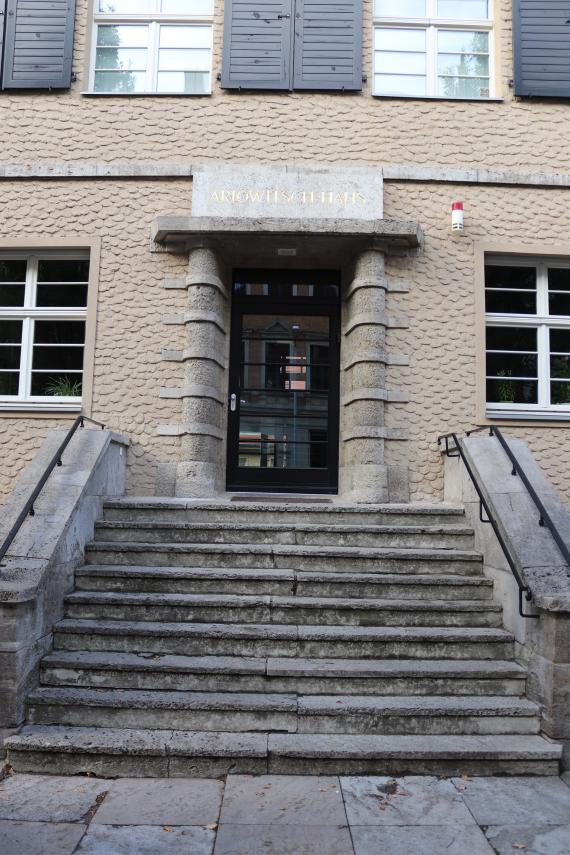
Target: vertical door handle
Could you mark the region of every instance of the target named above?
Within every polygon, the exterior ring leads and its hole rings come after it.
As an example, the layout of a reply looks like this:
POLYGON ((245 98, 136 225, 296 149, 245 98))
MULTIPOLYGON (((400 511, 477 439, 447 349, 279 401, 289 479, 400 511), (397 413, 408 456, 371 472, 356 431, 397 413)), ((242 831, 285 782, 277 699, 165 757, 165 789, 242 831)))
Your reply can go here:
POLYGON ((234 392, 230 396, 230 411, 234 413, 237 409, 237 396, 234 392))

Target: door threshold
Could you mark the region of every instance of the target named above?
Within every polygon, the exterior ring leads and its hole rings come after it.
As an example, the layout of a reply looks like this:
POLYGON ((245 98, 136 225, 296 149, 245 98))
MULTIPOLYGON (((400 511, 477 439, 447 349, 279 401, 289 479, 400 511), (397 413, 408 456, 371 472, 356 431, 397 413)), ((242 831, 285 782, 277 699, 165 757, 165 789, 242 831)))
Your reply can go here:
POLYGON ((230 498, 230 502, 275 503, 289 503, 293 504, 308 503, 332 503, 333 499, 325 495, 305 494, 279 493, 246 493, 244 494, 233 494, 230 498))

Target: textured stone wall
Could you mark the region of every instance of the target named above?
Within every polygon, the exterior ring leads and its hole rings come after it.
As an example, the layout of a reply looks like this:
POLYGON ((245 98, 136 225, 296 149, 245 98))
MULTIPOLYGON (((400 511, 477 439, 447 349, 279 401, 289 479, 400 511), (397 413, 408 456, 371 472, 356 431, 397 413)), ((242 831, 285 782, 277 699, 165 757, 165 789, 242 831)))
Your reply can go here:
MULTIPOLYGON (((386 255, 386 273, 390 286, 387 296, 388 315, 407 319, 408 327, 389 327, 386 332, 386 353, 408 355, 410 366, 387 365, 386 389, 401 391, 402 401, 391 399, 385 407, 385 428, 409 432, 409 442, 386 441, 384 462, 391 467, 409 462, 412 500, 442 498, 443 470, 435 439, 439 433, 476 424, 475 243, 488 241, 519 244, 564 245, 570 225, 568 191, 411 183, 387 184, 385 190, 386 217, 416 219, 425 230, 425 247, 409 256, 386 255), (450 232, 449 206, 454 197, 465 199, 466 231, 459 237, 450 232)), ((160 489, 160 475, 184 460, 180 436, 159 436, 159 426, 184 423, 183 399, 160 397, 161 390, 191 385, 184 363, 165 360, 162 352, 185 349, 185 326, 163 322, 187 310, 187 290, 165 287, 165 279, 186 279, 188 256, 149 252, 149 225, 155 214, 190 211, 191 182, 91 181, 3 182, 0 233, 16 238, 35 234, 59 238, 100 234, 102 239, 92 416, 131 438, 127 481, 130 494, 151 494, 160 489)), ((0 470, 0 495, 7 493, 24 464, 32 457, 48 429, 67 420, 0 414, 0 446, 3 464, 0 470)), ((563 497, 570 503, 570 431, 566 428, 528 424, 511 430, 523 437, 563 497)))
POLYGON ((69 93, 0 94, 0 160, 18 162, 99 160, 103 161, 150 160, 189 162, 220 160, 362 164, 396 163, 552 170, 570 170, 570 117, 567 104, 544 101, 514 101, 508 82, 512 77, 511 0, 495 0, 499 67, 497 93, 504 103, 391 99, 376 99, 371 96, 372 64, 372 0, 364 1, 364 69, 369 78, 361 93, 232 93, 223 91, 215 76, 221 69, 223 2, 215 0, 213 95, 202 97, 85 97, 82 93, 88 90, 88 38, 90 34, 88 0, 78 0, 73 70, 78 77, 69 93))

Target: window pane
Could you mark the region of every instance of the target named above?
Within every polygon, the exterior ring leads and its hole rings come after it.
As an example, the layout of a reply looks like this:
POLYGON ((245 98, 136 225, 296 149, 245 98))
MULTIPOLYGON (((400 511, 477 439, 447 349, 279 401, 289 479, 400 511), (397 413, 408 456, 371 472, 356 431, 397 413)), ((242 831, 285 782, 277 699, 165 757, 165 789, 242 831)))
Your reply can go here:
POLYGON ((38 285, 36 305, 39 307, 85 307, 87 304, 87 285, 62 285, 46 284, 44 285, 38 285))
POLYGON ((82 379, 81 374, 68 372, 66 373, 37 373, 33 372, 32 377, 31 392, 32 396, 73 397, 80 397, 82 389, 82 379))
POLYGON ((96 69, 107 70, 145 71, 147 62, 147 53, 146 49, 114 48, 101 47, 97 49, 96 64, 96 69))
POLYGON ((549 268, 548 273, 549 289, 556 291, 558 290, 563 291, 570 291, 570 269, 549 268))
POLYGON ((160 31, 160 48, 211 48, 212 38, 212 30, 211 26, 161 26, 160 31))
POLYGON ((400 76, 385 74, 375 74, 375 94, 388 95, 426 96, 426 81, 425 77, 405 76, 400 76))
POLYGON ((439 17, 464 20, 475 19, 483 20, 488 18, 488 0, 438 0, 437 5, 437 13, 439 17))
POLYGON ((140 14, 152 12, 155 8, 155 0, 99 0, 99 11, 107 13, 140 14))
POLYGON ((213 0, 162 0, 161 8, 163 13, 171 13, 191 15, 200 15, 213 14, 214 8, 214 4, 213 0))
POLYGON ((379 27, 375 29, 375 50, 393 51, 416 52, 425 53, 426 47, 426 31, 423 29, 411 29, 385 28, 379 27))
POLYGON ((489 77, 489 55, 457 54, 440 53, 438 56, 438 73, 443 76, 468 77, 489 77))
POLYGON ((40 260, 38 264, 38 281, 46 283, 81 282, 86 283, 89 277, 89 260, 40 260))
POLYGON ((11 372, 0 372, 0 395, 17 395, 19 388, 19 373, 11 372))
POLYGON ((512 403, 533 404, 537 404, 537 381, 518 380, 514 380, 506 375, 500 379, 487 380, 487 402, 492 403, 512 403))
POLYGON ((487 78, 464 77, 438 77, 438 94, 447 98, 469 98, 473 99, 484 98, 488 98, 490 94, 489 81, 487 78))
POLYGON ((195 50, 189 49, 168 49, 159 51, 159 71, 188 71, 199 70, 208 72, 210 70, 211 52, 208 50, 199 49, 195 50))
POLYGON ((536 314, 536 294, 529 292, 520 292, 508 290, 491 290, 487 289, 485 298, 486 310, 489 313, 520 314, 536 314))
POLYGON ((210 90, 209 72, 159 72, 157 92, 170 92, 192 94, 208 94, 210 90))
POLYGON ((549 293, 549 313, 552 315, 559 315, 570 316, 570 293, 561 294, 553 293, 549 293))
POLYGON ((0 283, 4 282, 17 283, 25 283, 26 277, 27 262, 24 260, 14 260, 0 259, 0 283))
POLYGON ((18 320, 0 320, 0 343, 9 343, 20 344, 22 336, 22 321, 18 320))
POLYGON ((19 346, 9 345, 0 345, 0 369, 19 369, 20 365, 21 348, 19 346))
POLYGON ((85 321, 35 321, 34 343, 39 344, 83 344, 85 337, 85 321))
POLYGON ((559 405, 564 404, 570 404, 570 382, 551 382, 551 403, 559 405))
POLYGON ((426 0, 375 0, 374 7, 374 15, 381 17, 396 17, 400 18, 413 17, 426 17, 426 0))
POLYGON ((378 52, 376 55, 376 72, 388 72, 393 75, 426 75, 426 55, 422 53, 398 52, 378 52))
POLYGON ((554 353, 570 353, 570 330, 552 329, 550 331, 550 351, 554 353))
POLYGON ((94 88, 96 92, 123 93, 145 92, 146 73, 142 72, 95 72, 94 88))
POLYGON ((536 352, 537 348, 537 333, 536 329, 488 326, 486 332, 486 344, 488 350, 520 351, 525 352, 536 352))
POLYGON ((489 37, 488 33, 483 32, 452 30, 440 30, 438 33, 438 49, 439 53, 464 54, 480 53, 489 54, 489 37))
POLYGON ((537 356, 531 354, 487 353, 487 376, 494 376, 498 377, 507 376, 530 378, 537 377, 537 356))
POLYGON ((485 283, 486 287, 502 288, 507 288, 536 290, 536 270, 534 267, 512 266, 486 265, 485 270, 485 283))
POLYGON ((553 378, 561 378, 570 379, 570 356, 550 356, 550 376, 553 378))
POLYGON ((33 370, 40 370, 56 371, 69 370, 82 370, 83 366, 83 347, 78 346, 70 347, 55 346, 55 347, 35 345, 33 355, 33 370))
POLYGON ((11 307, 24 305, 25 293, 25 285, 9 285, 0 283, 0 306, 6 306, 11 307))
POLYGON ((98 30, 97 46, 109 47, 146 48, 148 45, 148 27, 139 25, 99 25, 98 30))

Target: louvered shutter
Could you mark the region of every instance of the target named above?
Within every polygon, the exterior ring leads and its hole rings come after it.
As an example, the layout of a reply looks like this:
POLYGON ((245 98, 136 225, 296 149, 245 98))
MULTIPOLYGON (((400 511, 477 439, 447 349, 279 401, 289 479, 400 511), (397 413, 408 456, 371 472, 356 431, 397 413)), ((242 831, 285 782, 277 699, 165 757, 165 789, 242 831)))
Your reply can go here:
POLYGON ((6 20, 2 88, 49 89, 70 87, 75 11, 75 0, 6 0, 6 20))
POLYGON ((362 86, 362 33, 363 29, 362 0, 296 0, 294 70, 294 89, 360 90, 362 86))
POLYGON ((6 4, 5 0, 0 0, 0 87, 1 89, 2 66, 4 36, 5 8, 6 4))
POLYGON ((222 87, 232 89, 240 88, 265 89, 291 89, 292 27, 293 0, 225 0, 224 42, 222 78, 222 87))
POLYGON ((515 95, 520 96, 553 97, 570 97, 570 0, 514 0, 513 13, 515 76, 515 95))

